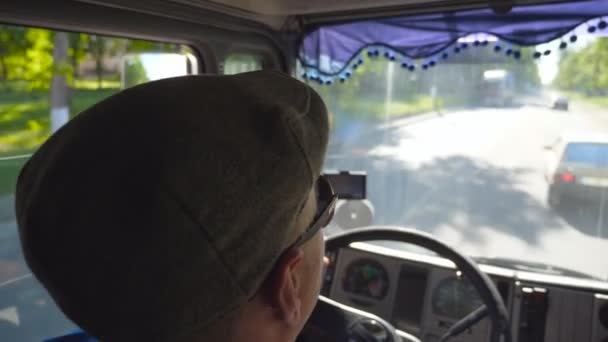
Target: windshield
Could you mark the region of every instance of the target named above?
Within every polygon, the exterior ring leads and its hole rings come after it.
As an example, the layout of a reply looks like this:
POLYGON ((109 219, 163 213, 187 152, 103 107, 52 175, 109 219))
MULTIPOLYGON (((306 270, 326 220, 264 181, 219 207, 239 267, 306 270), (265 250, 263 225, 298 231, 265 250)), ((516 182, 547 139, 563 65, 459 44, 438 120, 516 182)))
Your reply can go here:
MULTIPOLYGON (((562 268, 604 280, 608 279, 608 230, 605 193, 608 185, 608 166, 604 157, 606 148, 592 137, 608 131, 608 57, 608 38, 581 36, 577 45, 560 50, 560 40, 537 47, 537 59, 534 48, 521 49, 521 59, 506 56, 490 46, 468 47, 456 57, 438 62, 418 61, 416 71, 390 59, 388 53, 362 53, 362 62, 350 78, 326 82, 308 81, 324 98, 330 113, 331 135, 325 169, 366 171, 368 203, 340 205, 330 232, 368 224, 411 227, 429 233, 466 254, 482 258, 487 262, 506 260, 548 269, 562 268), (574 132, 581 138, 580 144, 567 145, 565 160, 592 163, 598 168, 595 173, 571 167, 567 176, 561 174, 564 150, 543 148, 548 144, 574 132)), ((396 244, 389 244, 395 248, 406 248, 396 244)))

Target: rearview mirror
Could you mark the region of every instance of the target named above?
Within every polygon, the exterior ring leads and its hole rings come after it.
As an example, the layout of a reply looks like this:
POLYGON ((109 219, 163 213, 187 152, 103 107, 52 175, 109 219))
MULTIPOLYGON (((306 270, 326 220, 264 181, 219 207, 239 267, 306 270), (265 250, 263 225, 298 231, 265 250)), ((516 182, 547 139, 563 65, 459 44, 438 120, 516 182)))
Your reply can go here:
POLYGON ((194 74, 198 73, 198 65, 195 57, 189 54, 157 52, 147 52, 145 53, 133 53, 125 55, 122 60, 121 71, 121 88, 123 89, 147 82, 167 78, 194 74))

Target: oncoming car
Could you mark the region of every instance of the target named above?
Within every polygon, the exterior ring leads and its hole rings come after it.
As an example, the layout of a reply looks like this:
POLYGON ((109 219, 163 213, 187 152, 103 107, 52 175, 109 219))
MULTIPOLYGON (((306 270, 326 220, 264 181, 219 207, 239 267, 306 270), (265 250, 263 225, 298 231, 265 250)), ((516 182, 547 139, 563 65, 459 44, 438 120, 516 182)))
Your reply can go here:
MULTIPOLYGON (((39 342, 63 336, 87 338, 87 333, 66 317, 25 263, 15 216, 15 186, 22 167, 49 137, 84 110, 128 87, 182 75, 230 75, 265 69, 281 72, 309 85, 321 96, 329 114, 329 142, 323 168, 324 175, 359 175, 358 183, 346 183, 332 222, 324 230, 328 265, 321 280, 322 288, 316 308, 297 341, 462 342, 608 342, 608 218, 603 207, 608 198, 608 0, 515 0, 511 1, 461 0, 292 1, 192 0, 137 1, 133 0, 0 1, 0 342, 39 342), (541 145, 561 137, 547 152, 541 145)), ((107 128, 99 138, 111 140, 116 132, 107 128)), ((90 248, 112 254, 113 245, 90 248)), ((144 121, 133 137, 147 134, 144 121)), ((207 112, 200 106, 201 116, 223 114, 207 112)), ((123 164, 110 167, 120 173, 123 164)))
POLYGON ((572 134, 561 137, 553 146, 547 146, 551 154, 551 160, 548 165, 546 176, 549 186, 547 198, 549 205, 555 208, 561 208, 571 205, 583 205, 592 202, 602 205, 606 204, 606 192, 608 188, 608 134, 572 134))
POLYGON ((569 101, 567 97, 563 96, 558 96, 553 99, 552 108, 557 110, 561 110, 568 111, 569 107, 569 101))

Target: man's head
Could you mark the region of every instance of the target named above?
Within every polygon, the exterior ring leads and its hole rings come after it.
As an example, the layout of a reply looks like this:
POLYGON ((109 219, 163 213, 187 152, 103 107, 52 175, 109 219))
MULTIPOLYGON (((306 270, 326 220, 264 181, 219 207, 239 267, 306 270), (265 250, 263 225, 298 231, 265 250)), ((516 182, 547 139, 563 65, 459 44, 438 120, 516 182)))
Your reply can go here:
POLYGON ((319 230, 331 220, 336 199, 330 184, 321 178, 316 189, 310 192, 309 197, 299 213, 294 231, 293 243, 287 247, 254 297, 245 304, 223 318, 214 325, 202 330, 187 340, 191 341, 292 341, 301 330, 312 311, 320 290, 322 270, 324 265, 324 242, 319 230))
POLYGON ((326 215, 333 209, 335 197, 324 203, 320 203, 319 196, 315 191, 311 191, 310 195, 298 217, 296 225, 294 242, 282 254, 269 275, 255 296, 250 301, 235 312, 236 316, 230 316, 224 327, 220 325, 218 329, 210 329, 213 338, 199 340, 221 340, 219 333, 231 333, 234 341, 292 341, 302 329, 304 324, 310 315, 316 302, 320 289, 324 255, 324 241, 319 229, 328 222, 331 217, 326 215))
POLYGON ((268 338, 294 338, 310 313, 319 290, 323 250, 322 236, 311 229, 330 202, 319 178, 327 144, 328 126, 326 110, 319 96, 308 86, 280 73, 263 71, 227 77, 195 76, 163 80, 128 89, 81 113, 46 142, 24 167, 17 186, 16 210, 22 244, 27 263, 67 316, 93 335, 107 341, 185 341, 220 333, 223 325, 235 335, 259 333, 268 338))

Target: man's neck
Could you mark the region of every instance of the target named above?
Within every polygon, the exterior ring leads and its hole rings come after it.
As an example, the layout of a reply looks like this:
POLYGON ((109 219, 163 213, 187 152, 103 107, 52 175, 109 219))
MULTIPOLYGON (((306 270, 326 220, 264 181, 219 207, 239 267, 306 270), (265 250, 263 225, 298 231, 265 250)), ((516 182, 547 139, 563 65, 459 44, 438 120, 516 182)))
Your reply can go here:
POLYGON ((282 321, 273 316, 274 314, 271 310, 259 306, 260 303, 253 303, 255 299, 240 310, 235 323, 233 333, 230 340, 224 340, 227 342, 255 342, 259 341, 270 342, 294 342, 296 337, 288 331, 282 321))

